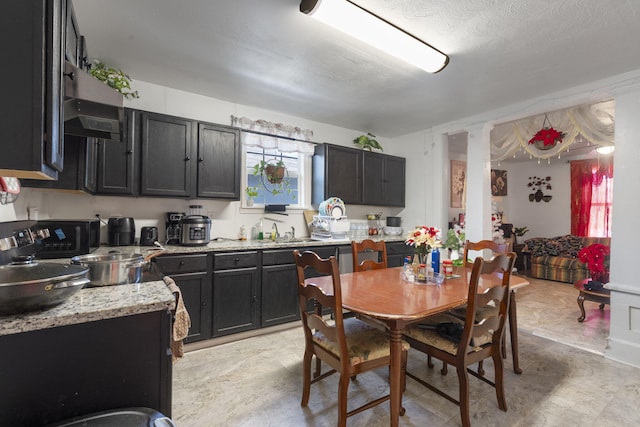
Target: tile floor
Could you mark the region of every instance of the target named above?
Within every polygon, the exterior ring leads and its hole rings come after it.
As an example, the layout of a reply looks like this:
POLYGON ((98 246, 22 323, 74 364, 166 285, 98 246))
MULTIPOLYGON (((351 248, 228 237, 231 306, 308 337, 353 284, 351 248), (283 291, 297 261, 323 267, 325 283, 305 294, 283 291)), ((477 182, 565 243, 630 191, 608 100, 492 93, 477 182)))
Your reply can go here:
MULTIPOLYGON (((531 285, 519 291, 517 298, 522 375, 513 374, 511 358, 506 359, 505 378, 508 412, 498 410, 493 388, 474 378, 470 378, 471 421, 473 426, 640 426, 640 370, 603 358, 609 328, 609 306, 601 311, 596 303, 586 302, 587 318, 583 324, 576 321, 580 314, 576 301, 577 293, 570 284, 531 279, 531 285)), ((303 342, 302 329, 296 326, 292 329, 190 352, 174 366, 173 418, 180 427, 227 426, 336 426, 336 403, 337 377, 333 376, 312 386, 309 407, 300 407, 303 342)), ((400 420, 400 426, 461 426, 458 407, 408 378, 403 401, 406 413, 400 420)), ((357 405, 363 400, 387 393, 386 370, 359 375, 350 386, 350 405, 357 405)), ((427 370, 424 355, 410 351, 408 369, 421 375, 451 393, 456 394, 457 380, 454 371, 443 377, 438 369, 427 370)), ((347 425, 351 427, 389 426, 389 405, 385 403, 348 419, 347 425)), ((487 376, 493 377, 492 363, 485 364, 487 376)))

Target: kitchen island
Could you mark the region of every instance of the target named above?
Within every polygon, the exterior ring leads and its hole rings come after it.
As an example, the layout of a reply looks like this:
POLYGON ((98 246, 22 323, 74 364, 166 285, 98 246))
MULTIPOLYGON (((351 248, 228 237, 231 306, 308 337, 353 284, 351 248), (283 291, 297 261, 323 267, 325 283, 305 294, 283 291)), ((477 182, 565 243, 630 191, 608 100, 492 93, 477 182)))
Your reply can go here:
POLYGON ((171 388, 172 374, 170 346, 171 312, 175 305, 175 298, 162 280, 137 284, 90 288, 83 289, 58 306, 34 312, 0 317, 0 376, 2 383, 0 390, 0 426, 40 426, 98 411, 125 407, 142 406, 158 410, 167 416, 171 416, 171 388))

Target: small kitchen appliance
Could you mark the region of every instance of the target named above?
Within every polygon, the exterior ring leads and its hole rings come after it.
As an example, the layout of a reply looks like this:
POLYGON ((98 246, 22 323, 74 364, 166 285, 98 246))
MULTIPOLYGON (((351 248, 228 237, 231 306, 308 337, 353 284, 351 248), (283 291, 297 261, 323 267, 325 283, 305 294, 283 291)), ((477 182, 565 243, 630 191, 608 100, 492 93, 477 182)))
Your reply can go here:
POLYGON ((181 234, 181 229, 180 222, 185 215, 185 213, 181 212, 166 212, 166 237, 165 244, 169 244, 176 245, 180 244, 181 234))
POLYGON ((154 242, 158 241, 158 228, 154 226, 146 226, 141 228, 140 241, 140 246, 154 246, 154 242))
POLYGON ((39 220, 33 229, 49 229, 49 236, 37 242, 36 243, 37 257, 42 259, 57 258, 66 258, 90 253, 97 249, 100 245, 100 222, 98 219, 78 220, 65 220, 48 219, 48 220, 39 220))
POLYGON ((108 244, 111 246, 123 246, 134 245, 135 241, 135 222, 133 218, 129 217, 113 217, 108 219, 108 244))
POLYGON ((180 245, 191 245, 196 246, 207 245, 210 241, 211 221, 209 217, 202 215, 189 215, 183 217, 180 222, 180 245))

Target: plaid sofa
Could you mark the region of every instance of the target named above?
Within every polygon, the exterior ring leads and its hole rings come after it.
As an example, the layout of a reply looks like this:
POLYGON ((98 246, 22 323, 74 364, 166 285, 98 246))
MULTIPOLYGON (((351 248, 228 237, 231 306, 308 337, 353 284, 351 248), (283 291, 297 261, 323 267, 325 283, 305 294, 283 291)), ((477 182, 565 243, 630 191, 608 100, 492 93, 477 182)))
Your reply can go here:
POLYGON ((584 247, 597 243, 610 246, 610 238, 581 237, 572 235, 567 235, 550 238, 533 238, 525 241, 525 246, 522 252, 529 252, 531 256, 530 276, 548 280, 572 283, 576 281, 585 279, 590 276, 587 266, 577 258, 578 252, 584 247))

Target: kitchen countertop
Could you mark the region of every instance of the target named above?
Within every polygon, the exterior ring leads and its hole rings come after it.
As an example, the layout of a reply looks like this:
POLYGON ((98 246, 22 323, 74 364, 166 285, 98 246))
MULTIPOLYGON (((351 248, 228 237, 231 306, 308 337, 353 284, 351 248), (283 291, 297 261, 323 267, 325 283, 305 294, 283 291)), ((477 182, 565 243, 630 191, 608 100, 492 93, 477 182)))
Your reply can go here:
MULTIPOLYGON (((89 322, 175 308, 175 299, 162 280, 135 284, 84 288, 59 305, 47 309, 8 316, 0 316, 0 336, 89 322)), ((280 249, 278 248, 301 248, 334 245, 350 245, 351 239, 312 240, 307 237, 293 240, 265 241, 216 240, 202 246, 165 245, 165 249, 168 254, 181 254, 213 252, 280 249)), ((147 246, 102 246, 92 253, 103 254, 114 251, 138 253, 146 255, 158 248, 147 246)), ((389 242, 404 242, 404 236, 369 236, 373 240, 383 240, 389 242)), ((63 258, 42 260, 48 262, 62 262, 67 263, 71 260, 63 258)))
MULTIPOLYGON (((292 240, 282 240, 274 242, 269 240, 258 241, 256 240, 244 240, 246 241, 228 239, 212 241, 206 245, 194 246, 172 245, 165 245, 166 253, 174 253, 178 254, 210 252, 236 251, 253 250, 263 250, 285 248, 297 248, 312 247, 332 245, 350 245, 351 239, 310 240, 309 238, 301 238, 292 240)), ((139 253, 146 255, 150 252, 159 249, 149 246, 100 246, 93 254, 102 254, 117 250, 121 252, 132 252, 139 253)), ((373 236, 367 237, 375 241, 383 240, 387 242, 403 242, 406 238, 402 235, 399 236, 373 236)))
POLYGON ((163 281, 154 281, 135 284, 84 288, 59 305, 47 309, 8 316, 0 316, 0 336, 21 333, 43 329, 96 321, 162 310, 169 310, 175 308, 175 298, 163 281))

